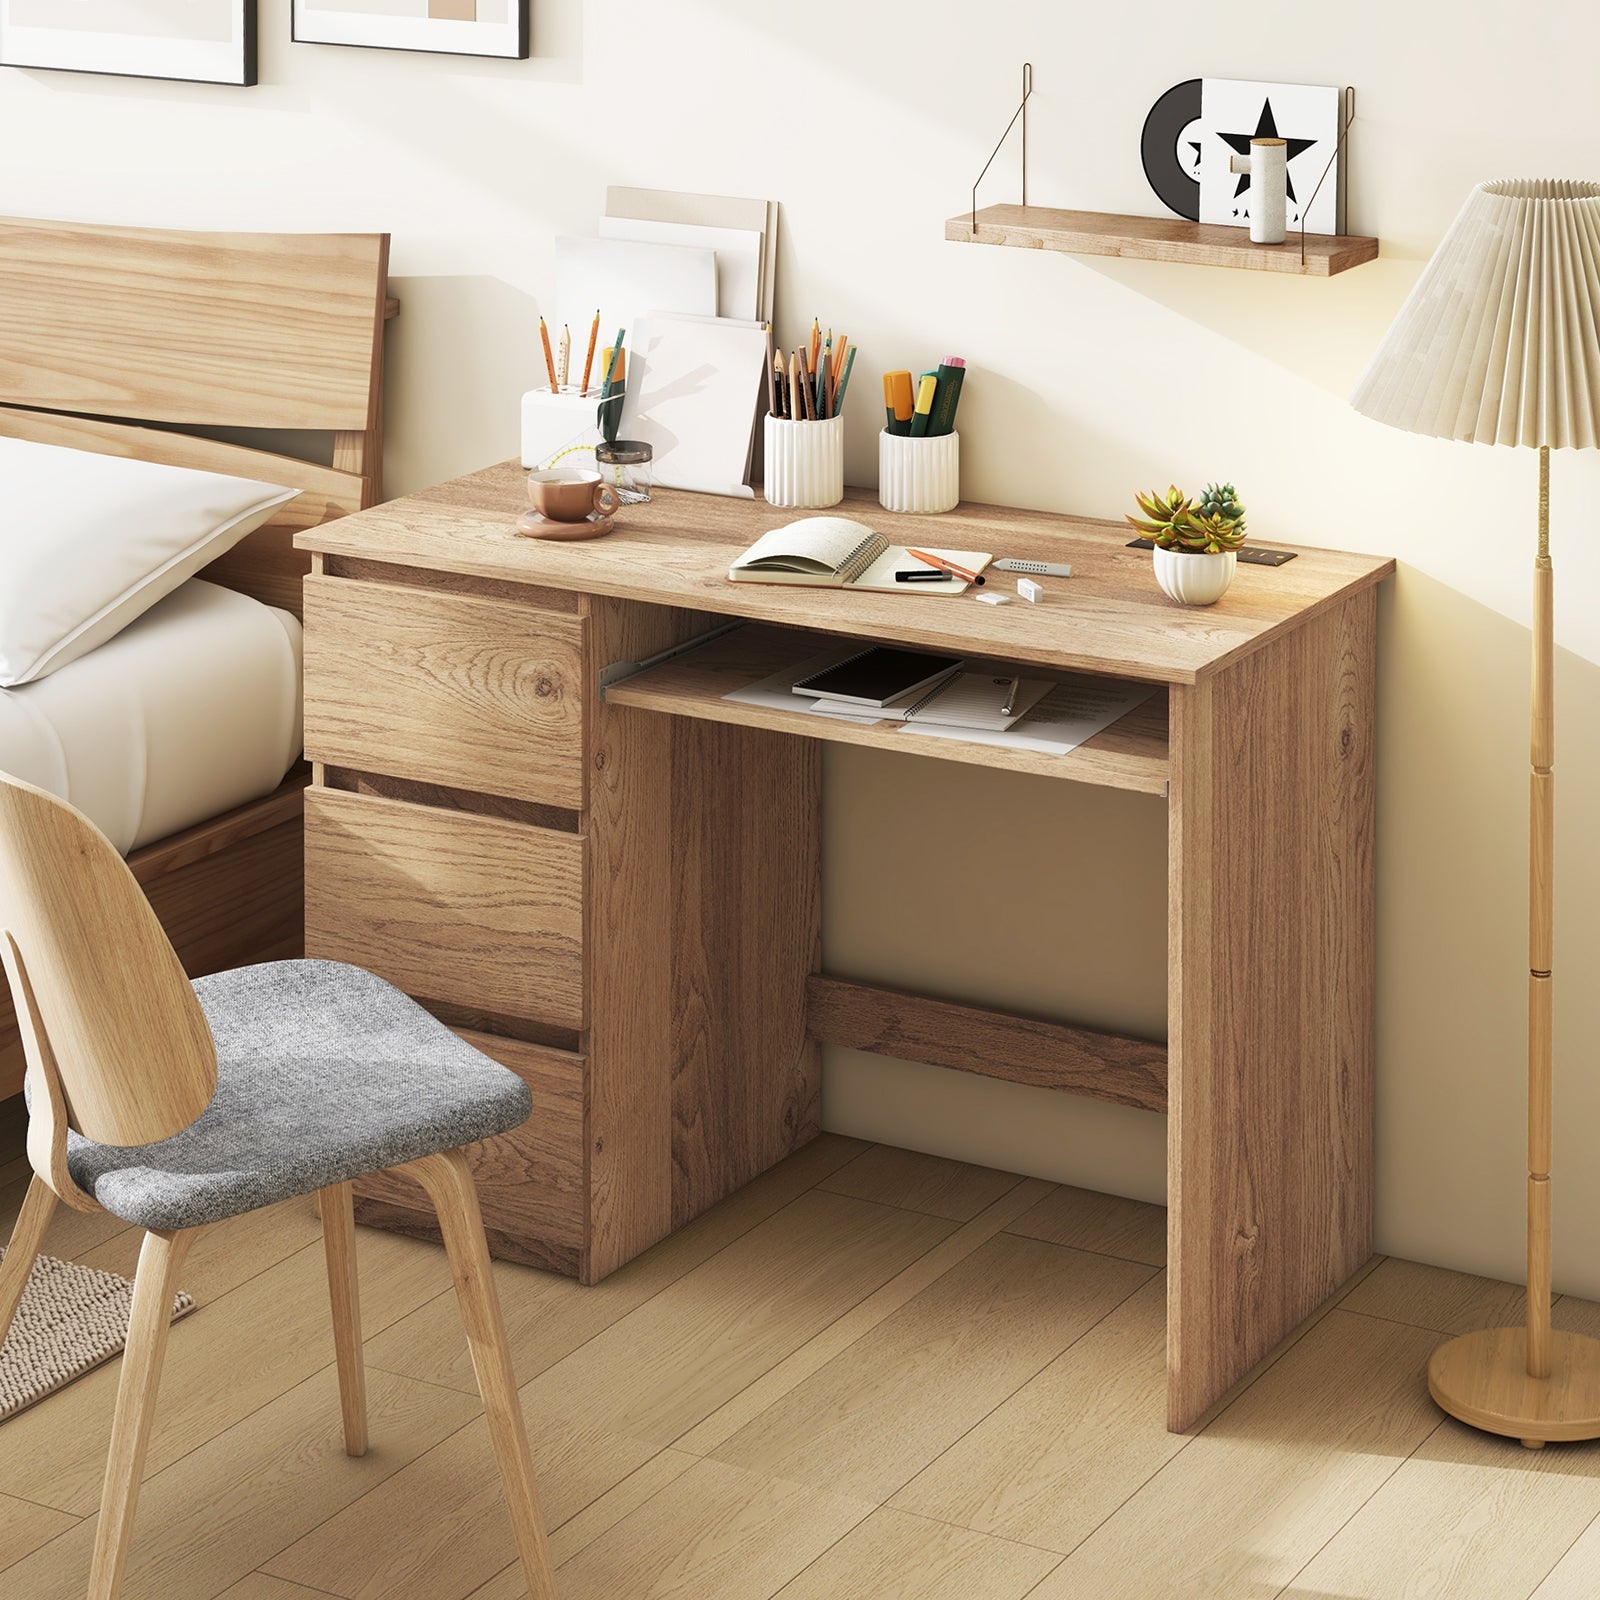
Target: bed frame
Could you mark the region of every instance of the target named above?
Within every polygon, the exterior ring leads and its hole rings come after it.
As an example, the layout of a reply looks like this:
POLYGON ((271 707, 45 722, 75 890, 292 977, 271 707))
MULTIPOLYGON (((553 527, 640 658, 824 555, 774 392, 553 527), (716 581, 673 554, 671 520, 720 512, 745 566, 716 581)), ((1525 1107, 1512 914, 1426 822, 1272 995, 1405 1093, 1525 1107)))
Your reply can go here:
MULTIPOLYGON (((387 297, 388 235, 209 234, 0 219, 0 435, 251 477, 300 489, 267 524, 203 572, 204 577, 298 614, 309 559, 292 548, 296 531, 375 504, 381 498, 383 325, 399 306, 387 297), (333 435, 331 466, 190 434, 183 429, 315 430, 333 435)), ((128 860, 191 977, 248 962, 294 956, 303 949, 302 770, 271 795, 138 850, 128 860)), ((20 1091, 24 1067, 9 999, 0 984, 0 1100, 20 1091)))

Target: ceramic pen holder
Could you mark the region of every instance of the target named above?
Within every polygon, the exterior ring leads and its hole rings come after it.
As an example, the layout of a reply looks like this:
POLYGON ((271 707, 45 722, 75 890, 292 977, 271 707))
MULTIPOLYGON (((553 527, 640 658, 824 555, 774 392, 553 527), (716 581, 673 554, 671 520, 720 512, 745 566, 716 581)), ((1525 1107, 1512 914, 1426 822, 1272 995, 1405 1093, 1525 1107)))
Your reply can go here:
POLYGON ((768 414, 765 420, 764 449, 764 491, 767 502, 775 506, 801 508, 826 508, 840 503, 844 493, 844 420, 842 415, 822 420, 784 420, 768 414))
POLYGON ((955 508, 959 500, 959 434, 955 432, 935 437, 896 435, 884 430, 880 433, 879 468, 879 500, 884 509, 894 512, 939 513, 955 508))

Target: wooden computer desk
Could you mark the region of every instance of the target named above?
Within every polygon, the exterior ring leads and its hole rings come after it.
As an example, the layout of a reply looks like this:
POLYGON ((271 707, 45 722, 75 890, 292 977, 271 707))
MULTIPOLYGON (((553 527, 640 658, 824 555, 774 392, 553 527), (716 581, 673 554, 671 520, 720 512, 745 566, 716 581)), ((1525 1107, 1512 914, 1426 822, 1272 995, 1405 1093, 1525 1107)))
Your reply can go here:
MULTIPOLYGON (((1169 1427, 1183 1429, 1370 1256, 1372 1220, 1374 641, 1376 588, 1392 561, 1309 549, 1280 569, 1244 567, 1218 606, 1188 611, 1165 600, 1122 525, 969 504, 941 518, 892 517, 859 492, 841 506, 893 538, 1072 562, 1040 606, 727 583, 729 558, 790 514, 750 502, 663 492, 595 543, 544 543, 514 536, 523 475, 512 462, 300 534, 315 567, 306 584, 307 949, 380 971, 532 1082, 536 1116, 477 1158, 486 1218, 499 1254, 598 1280, 817 1133, 820 1043, 844 1044, 1168 1113, 1169 1427), (815 651, 819 635, 908 644, 1161 684, 1146 706, 1064 757, 944 740, 918 740, 914 759, 970 761, 1169 797, 1169 1038, 1158 1044, 877 987, 820 970, 819 740, 908 748, 896 725, 864 726, 724 701, 723 692, 815 651), (753 624, 637 671, 637 664, 739 619, 753 624)), ((362 1196, 364 1219, 426 1233, 432 1220, 420 1195, 384 1176, 362 1196)))

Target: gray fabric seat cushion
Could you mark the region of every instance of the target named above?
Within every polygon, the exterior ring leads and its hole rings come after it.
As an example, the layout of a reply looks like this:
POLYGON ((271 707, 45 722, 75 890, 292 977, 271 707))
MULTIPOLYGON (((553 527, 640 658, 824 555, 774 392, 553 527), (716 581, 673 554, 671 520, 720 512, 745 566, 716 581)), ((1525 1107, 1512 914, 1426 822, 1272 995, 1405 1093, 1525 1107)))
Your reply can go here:
POLYGON ((168 1140, 140 1147, 119 1148, 68 1135, 68 1165, 74 1180, 112 1214, 140 1227, 165 1231, 199 1226, 510 1130, 528 1118, 532 1099, 522 1079, 464 1042, 394 986, 362 969, 336 962, 301 960, 261 964, 197 979, 194 985, 215 1040, 219 1063, 218 1086, 210 1105, 193 1125, 168 1140))

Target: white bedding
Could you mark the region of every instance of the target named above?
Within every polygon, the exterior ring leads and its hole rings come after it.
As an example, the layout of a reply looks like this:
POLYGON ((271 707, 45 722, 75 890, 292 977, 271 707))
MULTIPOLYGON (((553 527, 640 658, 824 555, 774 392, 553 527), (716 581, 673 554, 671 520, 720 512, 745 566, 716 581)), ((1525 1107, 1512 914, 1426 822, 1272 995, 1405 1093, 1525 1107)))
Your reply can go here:
POLYGON ((68 800, 90 817, 123 854, 273 791, 301 754, 301 627, 294 616, 198 578, 187 582, 106 643, 41 680, 0 692, 0 768, 68 800))

